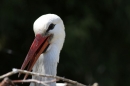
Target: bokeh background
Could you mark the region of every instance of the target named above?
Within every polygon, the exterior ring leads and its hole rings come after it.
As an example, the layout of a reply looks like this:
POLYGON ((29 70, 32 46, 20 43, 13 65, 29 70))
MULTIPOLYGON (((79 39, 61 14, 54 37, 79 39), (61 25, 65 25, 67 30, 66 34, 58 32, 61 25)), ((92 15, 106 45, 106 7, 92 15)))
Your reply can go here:
MULTIPOLYGON (((1 75, 12 70, 12 68, 20 68, 25 57, 34 38, 33 27, 33 22, 40 16, 44 14, 51 13, 57 14, 63 19, 65 26, 66 33, 66 37, 63 49, 60 56, 60 62, 58 66, 58 75, 83 83, 87 85, 93 84, 94 82, 98 82, 100 86, 130 86, 130 1, 128 0, 1 0, 0 3, 0 75, 1 75)), ((15 76, 9 77, 12 79, 18 79, 17 75, 13 75, 15 76)), ((25 84, 19 84, 19 86, 25 86, 25 84)))

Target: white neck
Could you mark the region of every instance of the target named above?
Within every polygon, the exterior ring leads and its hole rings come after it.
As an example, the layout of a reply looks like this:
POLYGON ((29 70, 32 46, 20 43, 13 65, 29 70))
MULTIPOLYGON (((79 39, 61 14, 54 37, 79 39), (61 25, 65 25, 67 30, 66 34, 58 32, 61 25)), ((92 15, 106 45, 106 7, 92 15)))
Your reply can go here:
MULTIPOLYGON (((60 51, 63 45, 63 43, 61 43, 65 40, 61 40, 61 41, 58 39, 59 40, 54 43, 50 44, 50 45, 45 53, 40 55, 40 56, 33 68, 33 72, 35 72, 43 74, 47 74, 51 75, 56 76, 57 72, 57 66, 59 61, 59 57, 60 51)), ((43 81, 48 80, 46 81, 54 80, 51 78, 44 78, 33 76, 33 78, 39 80, 43 81)), ((53 84, 49 84, 49 86, 56 86, 56 83, 51 83, 53 84)), ((39 84, 35 85, 32 85, 32 82, 30 86, 40 86, 40 84, 38 85, 39 84)))

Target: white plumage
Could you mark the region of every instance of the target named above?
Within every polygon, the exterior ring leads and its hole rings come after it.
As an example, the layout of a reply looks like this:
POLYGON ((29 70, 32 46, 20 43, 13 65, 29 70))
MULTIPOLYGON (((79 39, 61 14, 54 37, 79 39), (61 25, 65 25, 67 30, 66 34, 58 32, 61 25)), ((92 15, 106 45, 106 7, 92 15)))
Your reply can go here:
MULTIPOLYGON (((50 45, 49 46, 45 52, 41 54, 34 66, 33 68, 33 72, 42 73, 40 74, 45 74, 54 75, 54 77, 57 73, 57 67, 59 60, 59 55, 63 45, 65 37, 64 25, 62 19, 58 16, 54 14, 45 14, 47 15, 43 15, 37 19, 34 23, 33 28, 35 35, 40 34, 45 35, 49 35, 51 34, 52 36, 49 42, 50 45), (50 24, 54 24, 55 25, 53 29, 52 29, 47 32, 48 28, 50 24)), ((34 76, 31 78, 37 79, 43 81, 48 81, 53 79, 50 78, 43 78, 35 76, 34 76)), ((41 84, 31 83, 30 86, 42 86, 41 84)), ((56 83, 55 82, 48 85, 52 86, 56 86, 56 83)), ((65 86, 65 84, 60 84, 58 85, 57 86, 65 86)))

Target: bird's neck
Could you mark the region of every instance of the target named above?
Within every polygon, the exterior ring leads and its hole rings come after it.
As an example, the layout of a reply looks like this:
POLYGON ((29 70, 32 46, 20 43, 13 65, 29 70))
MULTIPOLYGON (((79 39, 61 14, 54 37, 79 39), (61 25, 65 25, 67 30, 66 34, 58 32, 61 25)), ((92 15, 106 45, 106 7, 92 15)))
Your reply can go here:
MULTIPOLYGON (((43 74, 47 74, 51 75, 56 76, 57 72, 57 66, 59 61, 59 57, 60 51, 62 47, 58 47, 59 44, 57 43, 52 44, 50 45, 45 53, 41 54, 39 58, 33 68, 33 72, 35 72, 43 74)), ((51 78, 43 78, 34 76, 32 77, 38 80, 43 80, 41 81, 48 80, 46 81, 50 80, 49 81, 53 79, 51 78)), ((49 86, 55 86, 56 83, 51 83, 53 84, 49 86)))
POLYGON ((56 76, 57 71, 57 67, 59 59, 60 50, 55 46, 51 46, 48 48, 52 48, 50 50, 43 54, 44 55, 43 58, 43 62, 45 73, 46 74, 52 75, 56 76))
POLYGON ((60 50, 58 50, 56 46, 51 46, 48 48, 52 48, 50 50, 40 55, 39 59, 38 59, 33 68, 33 72, 42 73, 40 74, 45 74, 56 75, 57 63, 58 65, 59 58, 60 50))

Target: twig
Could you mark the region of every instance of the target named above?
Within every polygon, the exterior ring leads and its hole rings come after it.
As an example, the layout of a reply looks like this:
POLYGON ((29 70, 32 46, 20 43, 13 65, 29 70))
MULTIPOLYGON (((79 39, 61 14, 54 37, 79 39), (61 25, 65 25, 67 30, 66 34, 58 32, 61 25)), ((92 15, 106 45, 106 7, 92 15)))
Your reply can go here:
POLYGON ((37 73, 31 72, 25 70, 17 69, 18 72, 21 73, 32 75, 44 77, 54 78, 60 80, 73 84, 79 86, 86 86, 86 85, 79 83, 76 81, 72 81, 74 80, 67 79, 63 77, 55 76, 49 75, 45 75, 37 73))
POLYGON ((58 76, 46 75, 41 74, 33 72, 25 71, 27 70, 15 69, 15 68, 10 72, 1 76, 0 75, 0 79, 2 79, 6 77, 10 76, 17 73, 22 73, 36 76, 46 77, 53 78, 67 82, 72 84, 76 86, 86 86, 86 85, 79 83, 79 82, 68 79, 67 79, 63 77, 58 76))
POLYGON ((5 79, 0 83, 0 86, 15 86, 11 80, 7 78, 3 78, 5 79))
POLYGON ((46 84, 58 81, 59 80, 54 79, 49 81, 44 81, 46 84))
POLYGON ((5 74, 0 76, 0 79, 2 79, 9 76, 16 74, 14 71, 10 71, 12 72, 9 72, 5 74))
POLYGON ((45 86, 50 86, 48 85, 42 81, 40 81, 33 79, 28 79, 26 80, 14 80, 11 82, 16 83, 26 83, 30 82, 37 83, 41 84, 45 86))

